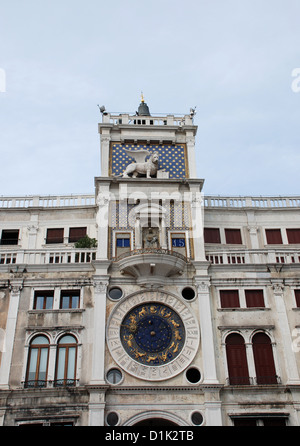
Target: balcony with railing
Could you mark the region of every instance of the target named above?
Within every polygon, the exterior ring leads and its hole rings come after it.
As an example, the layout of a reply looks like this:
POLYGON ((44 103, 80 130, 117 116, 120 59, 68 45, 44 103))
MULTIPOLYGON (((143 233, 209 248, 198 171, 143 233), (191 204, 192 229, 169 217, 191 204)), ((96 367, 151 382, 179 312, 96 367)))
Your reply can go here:
POLYGON ((85 249, 67 248, 58 248, 54 249, 48 248, 31 250, 13 249, 0 250, 0 265, 20 264, 37 265, 66 264, 79 264, 90 263, 96 259, 96 248, 85 249))
POLYGON ((239 265, 262 264, 300 264, 300 248, 282 248, 278 249, 261 249, 239 250, 222 250, 206 251, 206 258, 212 265, 239 265))
POLYGON ((129 274, 142 281, 146 279, 149 281, 155 281, 173 276, 179 273, 180 274, 189 262, 187 258, 181 254, 164 248, 147 248, 143 249, 137 249, 130 251, 124 253, 118 257, 112 260, 121 272, 129 274))

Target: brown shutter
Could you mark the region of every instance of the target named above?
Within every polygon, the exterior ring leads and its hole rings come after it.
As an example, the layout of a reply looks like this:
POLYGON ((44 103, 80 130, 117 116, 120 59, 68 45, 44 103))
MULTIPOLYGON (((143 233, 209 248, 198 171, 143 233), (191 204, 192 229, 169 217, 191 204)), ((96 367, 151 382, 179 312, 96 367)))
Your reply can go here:
POLYGON ((221 308, 238 308, 240 307, 239 300, 239 295, 238 290, 221 290, 220 293, 221 308))
POLYGON ((247 362, 246 350, 243 337, 237 333, 227 336, 226 341, 226 350, 228 369, 229 376, 229 380, 231 385, 244 385, 250 384, 249 379, 248 365, 247 362))
POLYGON ((47 229, 47 237, 46 242, 47 244, 56 243, 63 243, 64 239, 64 229, 62 228, 58 228, 60 229, 47 229))
POLYGON ((76 242, 82 238, 86 236, 87 230, 87 228, 85 227, 80 227, 78 228, 70 228, 69 231, 69 242, 72 243, 76 242))
POLYGON ((242 244, 241 234, 240 229, 225 229, 225 233, 226 241, 227 244, 242 244))
POLYGON ((263 290, 245 290, 246 305, 248 308, 251 307, 264 307, 264 299, 263 290))
POLYGON ((288 243, 293 244, 300 244, 300 229, 286 229, 287 233, 288 243))
POLYGON ((205 243, 221 243, 220 237, 220 233, 219 228, 204 228, 204 239, 205 243))
POLYGON ((282 244, 281 230, 279 229, 265 229, 266 233, 267 243, 270 244, 282 244))
POLYGON ((253 353, 255 365, 256 372, 257 384, 277 384, 276 373, 271 342, 269 337, 263 333, 257 333, 253 338, 253 353))

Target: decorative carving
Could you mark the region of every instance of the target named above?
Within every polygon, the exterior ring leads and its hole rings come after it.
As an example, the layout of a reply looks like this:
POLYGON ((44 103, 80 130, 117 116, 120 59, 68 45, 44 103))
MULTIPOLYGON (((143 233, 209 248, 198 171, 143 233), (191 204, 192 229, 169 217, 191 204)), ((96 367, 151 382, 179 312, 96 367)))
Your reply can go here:
POLYGON ((144 234, 143 238, 144 248, 159 248, 159 232, 158 228, 145 228, 144 230, 144 234))
POLYGON ((196 284, 197 288, 198 294, 207 294, 209 292, 210 282, 209 280, 202 280, 196 284))
POLYGON ((109 198, 108 196, 101 193, 100 192, 97 198, 97 205, 100 207, 107 206, 109 202, 109 198))
POLYGON ((39 230, 39 227, 37 225, 31 224, 32 225, 28 225, 27 228, 29 232, 29 234, 36 235, 39 230))
POLYGON ((143 150, 134 151, 130 150, 124 150, 125 152, 136 160, 136 162, 129 164, 125 170, 123 174, 123 178, 129 178, 129 175, 132 175, 133 178, 135 178, 139 175, 146 175, 147 178, 151 178, 151 176, 156 176, 158 169, 158 163, 159 157, 157 152, 150 155, 150 152, 143 150), (149 154, 150 156, 149 161, 144 161, 149 154))
POLYGON ((284 284, 281 282, 273 282, 272 285, 274 293, 275 294, 283 294, 284 288, 284 284))
POLYGON ((106 293, 107 287, 109 282, 104 280, 95 280, 93 283, 94 288, 96 293, 102 293, 102 294, 106 293))

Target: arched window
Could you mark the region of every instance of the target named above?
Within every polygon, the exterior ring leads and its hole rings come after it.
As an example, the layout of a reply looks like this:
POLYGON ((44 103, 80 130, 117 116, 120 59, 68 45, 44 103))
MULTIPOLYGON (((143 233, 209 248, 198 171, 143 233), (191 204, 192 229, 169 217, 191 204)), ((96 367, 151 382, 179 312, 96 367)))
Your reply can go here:
POLYGON ((245 344, 242 336, 236 333, 234 333, 227 336, 226 341, 226 350, 228 369, 229 377, 229 381, 230 385, 246 385, 250 384, 245 344))
POLYGON ((66 335, 61 337, 58 343, 57 351, 56 366, 55 382, 55 386, 66 386, 75 385, 76 379, 76 372, 77 350, 77 342, 75 338, 71 335, 66 335))
POLYGON ((258 333, 253 336, 252 342, 253 346, 253 353, 255 365, 256 372, 257 384, 277 384, 277 379, 275 367, 271 342, 269 336, 263 333, 258 333))
POLYGON ((35 337, 30 344, 28 360, 26 378, 26 387, 42 387, 46 386, 47 376, 48 361, 49 347, 49 342, 46 336, 39 335, 35 337))

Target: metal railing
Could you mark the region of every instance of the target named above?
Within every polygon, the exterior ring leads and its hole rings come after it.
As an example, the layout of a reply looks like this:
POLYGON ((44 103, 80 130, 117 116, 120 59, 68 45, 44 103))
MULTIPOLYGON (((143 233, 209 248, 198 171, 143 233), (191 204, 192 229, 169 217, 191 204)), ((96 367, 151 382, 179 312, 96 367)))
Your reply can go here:
POLYGON ((225 381, 227 386, 231 386, 254 385, 277 385, 281 384, 281 378, 277 375, 274 375, 270 376, 263 376, 249 377, 250 376, 243 377, 227 377, 225 381))
POLYGON ((78 379, 59 379, 57 380, 27 380, 21 383, 24 387, 25 388, 43 388, 48 387, 46 388, 53 387, 74 387, 78 385, 79 381, 78 379))

